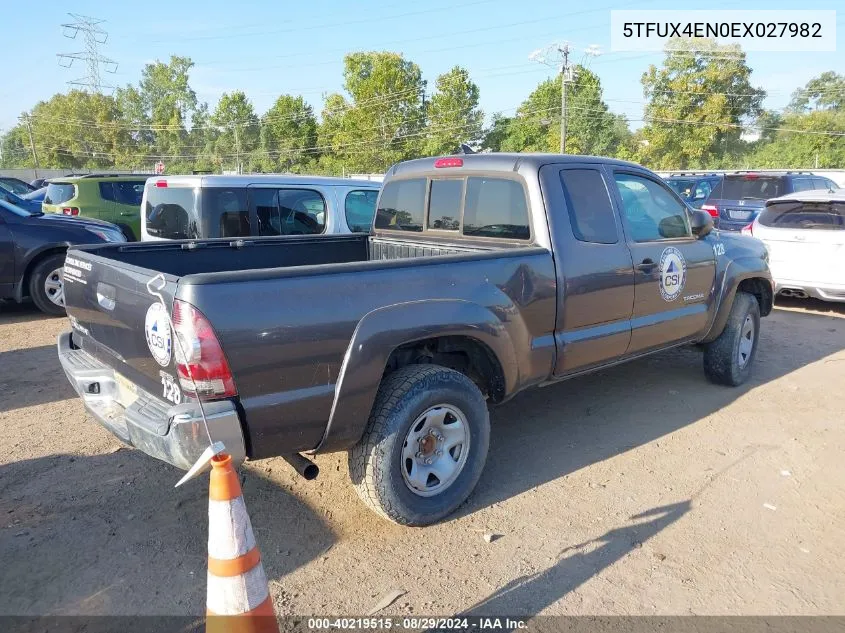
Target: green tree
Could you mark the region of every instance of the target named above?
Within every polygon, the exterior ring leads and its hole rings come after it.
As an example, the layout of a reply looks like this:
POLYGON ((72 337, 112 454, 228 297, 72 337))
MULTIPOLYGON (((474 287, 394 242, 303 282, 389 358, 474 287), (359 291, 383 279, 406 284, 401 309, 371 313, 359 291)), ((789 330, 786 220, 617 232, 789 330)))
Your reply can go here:
POLYGON ((246 163, 247 169, 252 169, 256 166, 261 164, 261 154, 257 152, 259 143, 259 120, 250 101, 242 91, 235 91, 231 93, 223 93, 211 118, 211 123, 218 127, 218 133, 215 143, 217 154, 222 160, 224 165, 231 165, 239 171, 243 169, 242 164, 246 163))
POLYGON ((809 81, 803 89, 796 90, 793 94, 789 109, 794 112, 804 112, 827 109, 838 110, 845 110, 845 76, 832 71, 827 71, 809 81))
POLYGON ((503 151, 503 144, 508 135, 510 127, 514 119, 510 117, 505 116, 500 113, 493 113, 490 125, 485 129, 483 139, 481 144, 483 149, 495 152, 503 151))
MULTIPOLYGON (((615 155, 618 149, 630 136, 626 119, 610 112, 603 98, 603 91, 600 80, 596 74, 582 66, 576 66, 574 70, 575 80, 568 85, 566 152, 574 154, 615 155)), ((559 152, 560 143, 561 101, 561 83, 559 77, 543 80, 520 106, 515 117, 508 126, 508 132, 501 144, 502 151, 519 151, 559 152)))
POLYGON ((319 158, 314 149, 317 144, 317 122, 312 108, 301 96, 281 95, 262 118, 260 136, 260 145, 263 155, 263 164, 266 171, 300 172, 319 158))
POLYGON ((479 90, 476 84, 472 82, 466 69, 456 66, 449 71, 439 76, 436 81, 436 89, 428 107, 428 128, 423 150, 426 155, 436 155, 454 153, 462 141, 479 141, 482 135, 483 113, 478 107, 479 97, 479 90))
POLYGON ((831 109, 821 109, 807 114, 789 113, 780 118, 780 128, 771 132, 772 141, 760 144, 748 161, 756 167, 787 168, 841 168, 845 163, 845 112, 831 109))
MULTIPOLYGON (((131 134, 121 122, 121 113, 116 101, 110 96, 73 90, 66 94, 57 94, 47 101, 40 102, 28 113, 24 115, 30 122, 34 142, 40 165, 44 167, 69 168, 98 168, 111 167, 117 164, 130 164, 134 158, 135 144, 131 134)), ((27 128, 22 124, 8 132, 3 142, 5 163, 9 155, 9 160, 19 166, 34 166, 27 128)))
POLYGON ((117 90, 116 97, 124 119, 133 131, 139 144, 152 156, 175 157, 194 154, 187 145, 188 134, 187 127, 198 106, 197 97, 189 82, 189 71, 194 65, 189 57, 171 56, 169 63, 157 61, 144 67, 137 87, 129 86, 117 90))
POLYGON ((341 171, 376 172, 385 170, 395 162, 419 155, 422 145, 425 119, 422 101, 426 83, 422 79, 420 68, 397 53, 387 52, 360 52, 346 55, 344 59, 344 88, 350 98, 331 93, 326 99, 318 134, 318 145, 328 149, 321 162, 324 169, 336 173, 341 171))
POLYGON ((641 145, 640 159, 653 168, 707 168, 720 157, 745 152, 745 143, 741 141, 742 125, 748 124, 762 112, 761 104, 766 92, 751 85, 751 69, 746 62, 746 56, 738 45, 719 45, 707 39, 672 40, 667 46, 665 59, 660 69, 652 64, 642 77, 643 92, 648 101, 645 110, 647 122, 643 129, 645 143, 641 145))

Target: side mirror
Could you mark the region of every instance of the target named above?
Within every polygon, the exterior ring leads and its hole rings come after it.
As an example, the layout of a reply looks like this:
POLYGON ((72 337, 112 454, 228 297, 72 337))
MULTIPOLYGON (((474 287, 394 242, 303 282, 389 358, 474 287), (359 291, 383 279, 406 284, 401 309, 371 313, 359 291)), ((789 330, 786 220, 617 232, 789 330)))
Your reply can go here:
POLYGON ((703 237, 710 233, 714 227, 713 217, 707 212, 697 209, 691 209, 691 215, 690 220, 692 233, 697 238, 703 237))

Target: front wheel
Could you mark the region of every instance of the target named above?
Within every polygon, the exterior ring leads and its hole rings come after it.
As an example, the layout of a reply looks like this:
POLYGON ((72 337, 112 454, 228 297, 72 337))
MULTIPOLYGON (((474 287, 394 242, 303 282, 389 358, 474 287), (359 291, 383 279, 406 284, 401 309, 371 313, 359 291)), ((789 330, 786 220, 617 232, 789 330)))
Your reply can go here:
POLYGON ((30 296, 37 307, 43 312, 51 315, 62 316, 66 314, 65 308, 63 270, 65 257, 65 253, 56 253, 45 258, 37 263, 30 276, 29 285, 30 296))
POLYGON ((704 352, 704 367, 706 376, 714 383, 732 386, 739 386, 749 378, 757 348, 760 329, 760 315, 759 304, 754 296, 743 292, 737 292, 725 327, 719 337, 706 345, 704 352))
POLYGON ((471 493, 480 478, 488 451, 490 430, 489 415, 484 397, 472 380, 458 372, 438 365, 411 365, 398 370, 387 376, 380 386, 365 433, 357 445, 348 454, 348 465, 351 479, 361 499, 375 512, 401 525, 422 526, 434 523, 453 512, 471 493))

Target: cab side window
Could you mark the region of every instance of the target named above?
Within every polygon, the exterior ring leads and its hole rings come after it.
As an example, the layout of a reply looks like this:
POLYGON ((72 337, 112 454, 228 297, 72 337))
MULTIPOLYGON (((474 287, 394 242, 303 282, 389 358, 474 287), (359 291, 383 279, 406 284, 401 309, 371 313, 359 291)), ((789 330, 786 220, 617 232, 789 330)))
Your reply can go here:
POLYGON ((601 173, 595 169, 579 168, 577 169, 565 169, 560 172, 566 202, 574 235, 579 241, 605 244, 613 244, 618 242, 616 222, 609 195, 601 173))
POLYGON ((692 237, 686 207, 660 185, 651 179, 636 175, 617 172, 614 176, 622 203, 622 211, 627 221, 631 239, 637 242, 643 242, 692 237))

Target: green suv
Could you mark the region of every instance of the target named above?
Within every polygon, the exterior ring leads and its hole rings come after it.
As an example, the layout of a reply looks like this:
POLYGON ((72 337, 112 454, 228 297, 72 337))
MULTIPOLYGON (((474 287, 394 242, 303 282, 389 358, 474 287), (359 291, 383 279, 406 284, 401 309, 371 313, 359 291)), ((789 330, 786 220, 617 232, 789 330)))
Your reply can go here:
POLYGON ((56 213, 71 216, 80 216, 98 219, 113 223, 121 229, 128 241, 135 241, 140 237, 141 215, 141 202, 147 175, 90 174, 79 176, 51 179, 47 186, 42 208, 45 213, 56 213))

